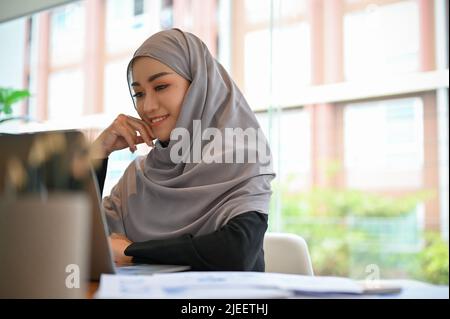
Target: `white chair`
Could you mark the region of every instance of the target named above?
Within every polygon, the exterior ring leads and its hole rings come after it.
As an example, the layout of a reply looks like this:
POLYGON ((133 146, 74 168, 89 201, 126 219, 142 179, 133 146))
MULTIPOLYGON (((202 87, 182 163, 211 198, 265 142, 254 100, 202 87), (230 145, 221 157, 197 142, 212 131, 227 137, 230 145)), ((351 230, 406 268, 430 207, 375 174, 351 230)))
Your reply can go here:
POLYGON ((306 241, 301 237, 297 235, 288 233, 266 233, 264 240, 265 270, 266 272, 270 272, 305 275, 313 276, 313 270, 308 248, 306 241))

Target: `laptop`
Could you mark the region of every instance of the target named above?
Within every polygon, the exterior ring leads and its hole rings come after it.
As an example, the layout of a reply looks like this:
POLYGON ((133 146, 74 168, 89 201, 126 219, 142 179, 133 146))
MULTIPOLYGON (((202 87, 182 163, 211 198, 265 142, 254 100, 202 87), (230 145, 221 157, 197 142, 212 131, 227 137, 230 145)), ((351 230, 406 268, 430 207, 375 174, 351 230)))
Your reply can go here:
POLYGON ((109 239, 109 232, 104 211, 101 202, 101 197, 97 180, 95 173, 89 162, 87 143, 83 134, 78 130, 18 134, 0 134, 0 148, 2 152, 0 159, 0 195, 6 196, 11 190, 6 180, 8 164, 13 157, 27 163, 33 162, 30 169, 26 166, 26 173, 28 177, 26 185, 21 188, 19 193, 31 193, 48 192, 54 190, 82 190, 88 195, 92 208, 91 219, 92 231, 90 245, 90 280, 99 280, 102 273, 109 274, 150 275, 156 273, 185 271, 191 269, 188 265, 133 264, 119 266, 115 265, 109 239), (45 148, 51 151, 45 153, 45 148))

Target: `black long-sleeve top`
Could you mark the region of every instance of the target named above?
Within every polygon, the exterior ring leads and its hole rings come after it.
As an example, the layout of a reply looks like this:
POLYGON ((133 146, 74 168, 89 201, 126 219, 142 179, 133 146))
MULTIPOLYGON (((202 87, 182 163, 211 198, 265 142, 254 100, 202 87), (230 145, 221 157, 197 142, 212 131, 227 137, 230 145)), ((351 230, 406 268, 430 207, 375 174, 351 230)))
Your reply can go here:
MULTIPOLYGON (((160 264, 166 264, 187 265, 191 266, 191 270, 203 271, 207 270, 216 271, 264 271, 265 267, 264 260, 263 241, 268 223, 268 218, 266 214, 251 211, 236 216, 220 229, 209 234, 197 236, 186 234, 175 238, 132 243, 125 251, 125 255, 133 257, 133 262, 160 264)), ((96 173, 101 193, 102 193, 106 175, 108 159, 104 159, 101 164, 97 166, 96 173)))

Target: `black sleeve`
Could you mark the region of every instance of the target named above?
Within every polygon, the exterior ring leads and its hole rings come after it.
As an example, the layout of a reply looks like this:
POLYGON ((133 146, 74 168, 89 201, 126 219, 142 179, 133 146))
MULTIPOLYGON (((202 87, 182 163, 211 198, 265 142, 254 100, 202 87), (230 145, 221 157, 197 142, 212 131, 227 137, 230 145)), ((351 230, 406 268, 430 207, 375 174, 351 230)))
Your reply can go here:
POLYGON ((268 215, 252 211, 234 217, 222 228, 209 234, 194 237, 188 234, 172 239, 146 241, 133 243, 125 251, 125 255, 134 257, 133 262, 141 263, 164 264, 187 265, 191 266, 191 270, 203 271, 207 270, 224 271, 264 271, 264 260, 263 243, 264 235, 267 229, 268 215))
POLYGON ((100 192, 101 197, 102 196, 104 184, 107 172, 108 158, 103 159, 93 160, 92 163, 97 179, 100 192))

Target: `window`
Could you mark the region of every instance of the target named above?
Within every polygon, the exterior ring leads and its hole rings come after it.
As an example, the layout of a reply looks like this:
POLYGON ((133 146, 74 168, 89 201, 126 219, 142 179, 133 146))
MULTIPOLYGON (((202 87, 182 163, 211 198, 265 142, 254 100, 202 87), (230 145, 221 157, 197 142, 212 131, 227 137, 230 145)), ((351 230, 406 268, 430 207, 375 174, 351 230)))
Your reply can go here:
POLYGON ((134 16, 138 16, 144 13, 144 0, 134 0, 134 16))
POLYGON ((310 30, 309 25, 306 21, 305 1, 277 1, 272 13, 271 1, 262 1, 246 0, 245 5, 245 15, 243 23, 244 31, 243 42, 244 52, 243 56, 237 56, 236 68, 243 67, 243 79, 236 79, 243 89, 251 107, 256 110, 266 109, 272 105, 292 106, 296 104, 299 89, 308 85, 311 79, 310 36, 310 30), (273 14, 273 30, 270 24, 273 14))
MULTIPOLYGON (((35 94, 38 92, 37 73, 39 63, 38 52, 38 42, 39 26, 39 22, 37 16, 33 16, 29 19, 31 20, 30 41, 30 58, 29 82, 29 89, 32 94, 35 94)), ((29 99, 28 108, 28 115, 31 121, 38 118, 38 109, 37 100, 35 95, 29 99)))
POLYGON ((83 112, 82 105, 83 107, 84 89, 83 73, 81 69, 67 69, 50 74, 49 83, 48 117, 52 120, 58 120, 59 123, 70 122, 75 118, 79 118, 83 112))
POLYGON ((274 160, 274 167, 277 172, 277 178, 286 183, 289 181, 289 187, 296 191, 307 189, 310 185, 311 153, 311 127, 309 113, 304 109, 293 109, 291 110, 284 110, 279 116, 274 114, 265 113, 257 113, 257 118, 265 135, 269 139, 271 136, 272 153, 274 160))
POLYGON ((85 9, 82 2, 76 2, 72 4, 56 8, 51 11, 51 29, 50 58, 52 67, 62 66, 64 67, 72 64, 81 63, 84 57, 85 40, 85 9))
MULTIPOLYGON (((165 0, 106 0, 102 1, 77 1, 31 17, 31 28, 26 18, 0 24, 0 39, 4 45, 0 55, 0 85, 28 86, 32 94, 28 104, 30 117, 51 120, 42 124, 44 128, 87 128, 93 137, 120 113, 136 116, 126 83, 126 67, 137 47, 149 36, 163 29, 179 27, 200 37, 228 71, 247 99, 271 145, 275 173, 269 225, 271 230, 299 233, 309 241, 316 274, 350 276, 360 279, 367 264, 377 263, 383 268, 383 277, 414 277, 401 271, 412 267, 423 238, 422 224, 428 230, 440 230, 448 238, 448 82, 442 80, 448 68, 448 1, 441 0, 165 0), (397 196, 425 189, 433 191, 437 197, 418 203, 409 215, 392 203, 397 196), (371 202, 374 194, 387 194, 388 209, 377 210, 379 204, 371 202), (396 91, 384 84, 389 80, 409 79, 413 79, 396 91), (104 36, 102 27, 90 34, 85 25, 91 21, 105 23, 104 36), (91 78, 103 95, 96 105, 92 87, 85 84, 91 78), (83 115, 101 103, 95 110, 104 114, 83 115), (364 232, 367 238, 355 236, 355 230, 364 232), (95 70, 87 69, 91 64, 102 66, 95 70), (29 30, 30 43, 25 42, 29 30)), ((147 145, 139 145, 135 155, 127 149, 111 154, 104 192, 107 196, 133 158, 148 153, 147 145)), ((33 130, 35 122, 2 124, 0 129, 33 130)))
POLYGON ((161 12, 160 19, 160 25, 163 30, 172 28, 174 23, 173 20, 173 1, 171 0, 162 0, 161 12))
POLYGON ((107 0, 106 5, 106 52, 109 57, 123 56, 125 54, 128 59, 137 47, 151 34, 160 30, 159 19, 160 5, 160 1, 141 1, 149 8, 138 15, 135 14, 135 0, 107 0))
POLYGON ((419 13, 417 1, 399 1, 393 3, 379 4, 375 2, 357 10, 347 12, 344 18, 344 62, 345 76, 347 80, 370 79, 378 77, 417 71, 419 67, 419 13))
POLYGON ((134 107, 130 95, 125 71, 128 65, 129 59, 120 59, 111 61, 105 66, 104 88, 105 100, 105 105, 104 109, 105 113, 113 115, 116 114, 125 113, 129 114, 134 112, 134 107))
POLYGON ((60 123, 69 122, 75 118, 79 118, 83 115, 84 95, 84 73, 82 69, 82 64, 84 59, 85 37, 85 10, 84 3, 77 2, 72 4, 55 8, 51 12, 50 16, 51 20, 50 33, 50 68, 48 76, 48 106, 47 113, 49 120, 57 121, 60 123))
MULTIPOLYGON (((25 19, 19 19, 0 24, 0 37, 2 45, 0 56, 2 57, 0 60, 0 87, 11 87, 17 89, 23 88, 22 78, 24 69, 23 63, 24 59, 24 43, 23 38, 25 35, 25 19)), ((20 108, 14 107, 12 112, 16 115, 20 114, 20 108)))
POLYGON ((347 186, 357 188, 396 188, 400 187, 413 188, 418 188, 422 186, 423 151, 423 117, 422 103, 420 98, 409 98, 365 103, 357 103, 345 106, 344 114, 345 167, 347 175, 347 186))

